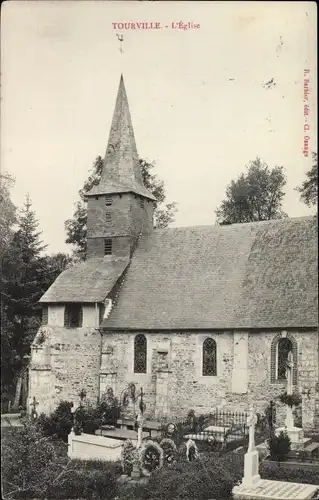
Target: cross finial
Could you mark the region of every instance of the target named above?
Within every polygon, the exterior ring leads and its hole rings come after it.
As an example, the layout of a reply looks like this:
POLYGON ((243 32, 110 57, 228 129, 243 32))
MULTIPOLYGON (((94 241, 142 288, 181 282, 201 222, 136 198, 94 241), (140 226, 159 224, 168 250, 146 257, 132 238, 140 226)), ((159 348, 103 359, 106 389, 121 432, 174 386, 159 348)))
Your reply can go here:
POLYGON ((124 40, 124 39, 123 35, 121 35, 117 34, 117 37, 120 43, 120 47, 119 49, 121 53, 123 53, 123 49, 122 44, 124 40))

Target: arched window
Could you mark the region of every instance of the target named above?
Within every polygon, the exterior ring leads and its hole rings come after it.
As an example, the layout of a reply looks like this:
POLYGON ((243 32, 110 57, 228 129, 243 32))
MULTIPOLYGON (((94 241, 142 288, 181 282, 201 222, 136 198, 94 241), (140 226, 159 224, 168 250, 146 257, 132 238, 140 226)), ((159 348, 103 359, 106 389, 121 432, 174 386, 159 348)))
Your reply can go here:
POLYGON ((82 327, 83 320, 83 316, 82 307, 80 304, 67 304, 65 307, 64 322, 64 326, 72 328, 81 327, 82 327))
POLYGON ((286 338, 280 338, 277 345, 277 379, 280 380, 285 380, 286 378, 286 364, 288 359, 288 355, 291 350, 292 352, 292 343, 290 339, 286 338))
POLYGON ((146 373, 147 371, 147 340, 144 334, 137 334, 134 340, 134 373, 146 373))
POLYGON ((207 338, 203 344, 203 361, 202 372, 203 376, 217 376, 217 368, 216 355, 217 349, 215 339, 207 338))
POLYGON ((275 335, 271 343, 270 376, 270 382, 274 384, 279 383, 285 383, 286 377, 286 364, 288 359, 288 355, 291 350, 293 358, 293 385, 297 385, 298 381, 298 348, 296 340, 290 332, 282 332, 275 335))

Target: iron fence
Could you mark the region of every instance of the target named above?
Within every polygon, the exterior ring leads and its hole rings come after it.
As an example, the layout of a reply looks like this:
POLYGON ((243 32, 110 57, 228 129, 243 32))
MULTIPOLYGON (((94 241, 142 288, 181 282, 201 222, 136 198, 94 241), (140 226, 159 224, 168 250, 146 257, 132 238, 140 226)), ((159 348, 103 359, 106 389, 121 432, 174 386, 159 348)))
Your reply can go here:
MULTIPOLYGON (((215 411, 207 415, 196 416, 190 412, 186 419, 175 422, 166 422, 161 424, 160 437, 170 437, 174 440, 176 444, 180 444, 188 439, 194 440, 200 448, 213 451, 224 449, 231 449, 248 444, 249 429, 247 422, 248 412, 244 411, 228 411, 216 409, 215 411)), ((259 415, 256 427, 256 436, 264 434, 265 422, 259 415)))

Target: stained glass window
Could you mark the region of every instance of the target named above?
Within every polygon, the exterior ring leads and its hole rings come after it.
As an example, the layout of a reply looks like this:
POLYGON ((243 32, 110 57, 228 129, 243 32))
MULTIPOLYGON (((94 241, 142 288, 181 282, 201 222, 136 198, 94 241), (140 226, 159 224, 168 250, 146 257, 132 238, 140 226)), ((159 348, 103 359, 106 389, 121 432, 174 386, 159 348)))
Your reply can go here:
POLYGON ((146 373, 147 371, 147 340, 144 334, 139 334, 135 337, 134 342, 134 373, 146 373))
POLYGON ((216 352, 217 351, 216 344, 215 340, 211 339, 212 338, 208 338, 204 341, 203 346, 203 371, 202 369, 203 376, 215 376, 217 375, 216 352))
POLYGON ((292 352, 292 341, 287 338, 280 338, 278 342, 277 361, 277 376, 278 380, 285 380, 286 378, 286 364, 288 359, 288 355, 291 350, 292 352))

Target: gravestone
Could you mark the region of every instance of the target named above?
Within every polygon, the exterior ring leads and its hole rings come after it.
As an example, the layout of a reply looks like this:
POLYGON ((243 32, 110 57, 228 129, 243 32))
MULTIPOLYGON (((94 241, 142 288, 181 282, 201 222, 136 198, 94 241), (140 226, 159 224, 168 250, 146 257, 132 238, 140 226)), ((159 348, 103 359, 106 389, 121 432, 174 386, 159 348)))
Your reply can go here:
POLYGON ((245 455, 244 470, 244 476, 241 483, 233 488, 232 493, 234 500, 306 500, 316 498, 314 495, 319 492, 319 487, 312 485, 279 481, 265 480, 260 478, 258 471, 259 467, 259 457, 258 452, 255 446, 255 426, 257 422, 257 416, 252 408, 246 423, 249 425, 249 444, 247 452, 245 455))
POLYGON ((259 455, 256 449, 255 444, 255 427, 257 423, 257 416, 253 408, 251 408, 250 413, 247 419, 247 424, 249 427, 249 443, 247 452, 244 459, 244 475, 242 483, 245 487, 253 488, 257 486, 260 480, 259 469, 259 455))

